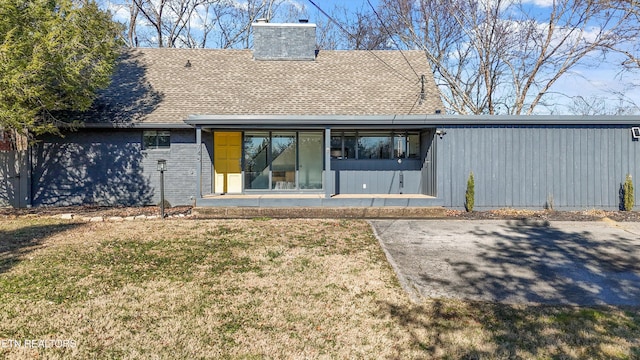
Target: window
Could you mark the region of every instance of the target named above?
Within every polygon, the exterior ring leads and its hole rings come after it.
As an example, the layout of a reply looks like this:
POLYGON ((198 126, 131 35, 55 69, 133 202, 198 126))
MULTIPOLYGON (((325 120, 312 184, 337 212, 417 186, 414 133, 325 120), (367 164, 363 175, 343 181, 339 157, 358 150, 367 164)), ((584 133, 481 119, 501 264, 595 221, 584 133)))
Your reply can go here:
POLYGON ((170 131, 143 131, 143 149, 170 149, 170 131))
POLYGON ((356 159, 356 148, 357 140, 356 142, 357 137, 355 132, 345 132, 344 135, 344 158, 347 159, 356 159))
POLYGON ((394 148, 393 153, 394 158, 419 158, 419 135, 417 134, 395 133, 393 143, 394 148))
POLYGON ((386 159, 409 158, 419 158, 420 150, 420 137, 418 133, 375 131, 369 131, 365 132, 333 132, 331 138, 331 159, 386 159))
POLYGON ((296 187, 296 143, 296 132, 273 132, 271 138, 271 158, 272 180, 272 189, 295 189, 296 187))
POLYGON ((269 132, 245 132, 244 139, 244 166, 245 178, 244 183, 245 189, 269 189, 269 167, 270 161, 268 152, 269 148, 270 136, 269 132))
POLYGON ((331 138, 331 158, 336 159, 341 159, 343 158, 342 154, 343 152, 342 135, 337 135, 339 136, 332 135, 331 138))
POLYGON ((358 133, 358 159, 391 159, 391 138, 390 134, 379 133, 370 133, 358 133))
POLYGON ((410 158, 416 158, 416 159, 420 157, 420 136, 417 134, 408 134, 407 137, 407 157, 410 158))
POLYGON ((393 157, 396 158, 406 158, 407 150, 407 137, 403 134, 395 134, 393 140, 393 157))
POLYGON ((320 190, 323 186, 324 153, 323 138, 323 133, 319 131, 298 132, 288 131, 245 131, 244 136, 244 189, 249 190, 320 190))
POLYGON ((356 159, 356 145, 357 144, 355 132, 336 132, 331 138, 331 158, 336 159, 356 159))
POLYGON ((300 189, 322 189, 324 164, 323 161, 323 134, 319 132, 300 132, 298 139, 299 143, 298 150, 299 166, 298 177, 298 181, 300 189))

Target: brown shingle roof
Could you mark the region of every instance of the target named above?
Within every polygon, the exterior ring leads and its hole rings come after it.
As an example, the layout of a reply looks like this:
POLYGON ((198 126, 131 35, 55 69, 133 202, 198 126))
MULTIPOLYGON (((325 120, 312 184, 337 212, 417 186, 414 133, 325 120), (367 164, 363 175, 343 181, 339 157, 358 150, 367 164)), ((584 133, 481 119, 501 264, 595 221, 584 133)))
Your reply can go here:
POLYGON ((132 122, 157 123, 181 123, 190 115, 386 115, 431 114, 443 107, 424 54, 419 51, 345 51, 319 51, 316 61, 254 61, 251 50, 163 49, 139 49, 128 51, 121 59, 110 87, 104 91, 95 102, 94 111, 86 117, 87 122, 127 123, 132 122), (415 74, 425 75, 425 100, 419 101, 422 86, 420 77, 415 74), (415 73, 404 58, 411 62, 415 73), (186 68, 187 61, 192 65, 186 68))

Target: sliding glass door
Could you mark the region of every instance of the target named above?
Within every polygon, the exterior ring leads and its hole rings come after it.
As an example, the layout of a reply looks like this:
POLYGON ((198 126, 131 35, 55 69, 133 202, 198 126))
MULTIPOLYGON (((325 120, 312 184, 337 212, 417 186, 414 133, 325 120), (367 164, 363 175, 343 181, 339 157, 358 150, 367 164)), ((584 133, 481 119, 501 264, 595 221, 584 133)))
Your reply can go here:
POLYGON ((269 167, 270 157, 269 158, 270 139, 269 132, 247 132, 244 136, 244 189, 269 189, 270 179, 269 167))
POLYGON ((271 138, 271 149, 272 189, 280 190, 289 189, 296 189, 296 132, 273 132, 271 138))
POLYGON ((314 132, 274 131, 247 131, 244 135, 244 190, 251 190, 321 190, 323 185, 323 133, 319 131, 314 132))
POLYGON ((299 168, 298 173, 299 189, 322 189, 323 169, 323 134, 318 132, 299 132, 299 168))

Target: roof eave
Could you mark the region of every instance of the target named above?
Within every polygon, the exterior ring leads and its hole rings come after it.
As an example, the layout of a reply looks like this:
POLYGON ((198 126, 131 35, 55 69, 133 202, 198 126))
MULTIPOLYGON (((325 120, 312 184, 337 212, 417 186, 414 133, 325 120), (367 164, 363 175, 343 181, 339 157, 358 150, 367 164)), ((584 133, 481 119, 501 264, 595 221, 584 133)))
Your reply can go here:
POLYGON ((79 128, 94 129, 160 129, 190 129, 194 127, 184 122, 173 123, 145 122, 136 122, 134 123, 85 123, 80 125, 79 128))
POLYGON ((362 127, 366 128, 394 126, 417 127, 430 128, 448 126, 471 126, 486 125, 509 126, 546 126, 557 125, 580 126, 613 125, 640 125, 640 116, 572 116, 536 115, 528 116, 494 115, 490 116, 476 115, 426 115, 421 115, 189 115, 185 123, 191 126, 196 126, 217 128, 226 127, 362 127))

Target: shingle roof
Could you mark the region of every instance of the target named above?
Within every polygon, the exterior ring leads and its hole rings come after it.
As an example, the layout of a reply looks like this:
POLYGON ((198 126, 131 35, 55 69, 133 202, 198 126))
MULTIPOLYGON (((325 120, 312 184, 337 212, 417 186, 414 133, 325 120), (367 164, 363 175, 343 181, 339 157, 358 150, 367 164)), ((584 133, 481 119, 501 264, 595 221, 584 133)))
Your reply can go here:
POLYGON ((86 114, 85 121, 96 123, 134 123, 138 122, 158 124, 182 123, 190 115, 388 115, 433 114, 442 104, 424 54, 418 51, 319 51, 315 61, 255 61, 250 50, 173 49, 172 48, 130 50, 121 57, 110 87, 101 93, 91 112, 86 114), (420 75, 425 75, 425 99, 420 101, 422 85, 420 75))

